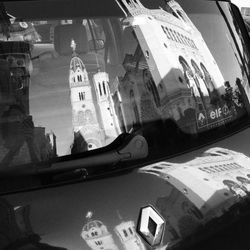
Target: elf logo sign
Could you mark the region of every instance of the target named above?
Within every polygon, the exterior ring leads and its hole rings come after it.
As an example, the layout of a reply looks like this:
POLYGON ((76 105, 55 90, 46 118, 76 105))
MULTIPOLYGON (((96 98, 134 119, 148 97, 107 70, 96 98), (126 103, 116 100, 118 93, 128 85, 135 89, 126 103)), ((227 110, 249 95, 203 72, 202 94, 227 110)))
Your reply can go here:
POLYGON ((228 116, 230 113, 229 109, 228 109, 227 105, 223 105, 225 106, 222 108, 220 108, 210 111, 210 119, 215 120, 215 119, 219 119, 219 118, 228 116))
POLYGON ((231 117, 231 114, 229 109, 227 105, 223 105, 225 106, 219 108, 210 110, 206 112, 205 111, 197 113, 197 120, 198 128, 203 128, 207 127, 208 128, 213 127, 220 126, 221 123, 226 122, 224 121, 231 117))
POLYGON ((220 108, 218 109, 217 109, 213 111, 210 112, 210 117, 212 120, 220 118, 222 115, 222 109, 220 108))

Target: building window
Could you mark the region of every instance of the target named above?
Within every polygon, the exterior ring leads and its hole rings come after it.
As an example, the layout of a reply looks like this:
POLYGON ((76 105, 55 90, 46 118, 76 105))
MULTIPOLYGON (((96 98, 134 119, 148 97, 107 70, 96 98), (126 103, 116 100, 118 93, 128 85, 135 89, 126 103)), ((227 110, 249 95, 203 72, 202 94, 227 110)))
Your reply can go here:
POLYGON ((184 44, 187 45, 186 37, 184 36, 183 35, 184 44))
POLYGON ((123 230, 124 236, 127 237, 128 237, 128 234, 126 230, 123 230))
POLYGON ((97 246, 101 246, 102 245, 102 241, 95 241, 95 242, 97 246))
POLYGON ((185 15, 183 14, 185 13, 180 12, 182 11, 177 10, 177 14, 181 17, 184 22, 188 22, 188 21, 185 15))
POLYGON ((79 92, 79 100, 82 101, 85 99, 85 92, 79 92))
POLYGON ((165 27, 162 25, 161 24, 162 29, 165 34, 167 34, 165 27))
POLYGON ((173 40, 176 41, 176 39, 172 30, 173 29, 170 29, 170 33, 173 40))
POLYGON ((78 82, 82 82, 82 76, 81 75, 77 75, 78 82))
POLYGON ((175 40, 173 33, 171 29, 169 29, 170 35, 172 40, 175 40))
POLYGON ((167 35, 168 39, 172 39, 170 33, 168 29, 167 30, 167 35))
POLYGON ((179 37, 179 33, 174 31, 176 38, 179 43, 181 43, 181 41, 179 37))
POLYGON ((99 82, 98 87, 99 85, 99 90, 100 96, 102 96, 102 92, 101 85, 99 82))
POLYGON ((172 14, 173 16, 179 19, 179 17, 173 10, 172 14))
POLYGON ((168 28, 166 26, 165 29, 166 33, 165 31, 166 34, 168 39, 172 39, 168 28))
POLYGON ((192 87, 190 85, 190 80, 193 76, 193 74, 191 68, 187 62, 184 58, 180 56, 179 59, 179 61, 183 69, 184 77, 188 86, 188 88, 192 87))
POLYGON ((104 95, 108 94, 106 92, 105 82, 103 80, 102 84, 103 84, 104 95))
POLYGON ((185 44, 185 40, 183 35, 181 33, 181 38, 182 44, 185 44))

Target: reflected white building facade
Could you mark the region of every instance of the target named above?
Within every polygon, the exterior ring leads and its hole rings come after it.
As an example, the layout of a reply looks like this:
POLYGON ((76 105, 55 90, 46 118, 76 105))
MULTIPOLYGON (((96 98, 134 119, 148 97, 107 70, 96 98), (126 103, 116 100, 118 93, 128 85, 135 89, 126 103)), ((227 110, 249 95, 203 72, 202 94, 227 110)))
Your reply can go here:
POLYGON ((114 229, 120 240, 123 246, 123 249, 126 250, 146 250, 145 246, 144 245, 136 232, 135 227, 135 225, 133 221, 126 221, 122 222, 118 225, 114 229))
POLYGON ((221 216, 224 212, 227 209, 237 202, 249 192, 250 174, 250 170, 249 166, 250 162, 250 158, 241 153, 236 152, 222 148, 213 148, 208 150, 200 157, 188 162, 177 164, 166 162, 162 162, 144 167, 139 171, 142 173, 151 174, 165 180, 174 188, 185 196, 200 212, 206 219, 210 220, 212 216, 221 216))
POLYGON ((164 237, 165 242, 177 242, 187 237, 196 231, 201 226, 216 218, 220 217, 234 205, 244 200, 250 190, 250 158, 241 153, 221 148, 211 148, 205 152, 202 156, 190 161, 178 164, 167 162, 161 162, 147 166, 139 170, 140 173, 153 175, 166 181, 166 196, 158 198, 155 204, 166 221, 166 233, 164 237))
POLYGON ((133 83, 130 90, 120 94, 122 96, 127 95, 123 100, 127 100, 122 109, 127 119, 127 115, 129 111, 134 110, 134 116, 126 123, 142 122, 153 119, 158 116, 165 120, 170 118, 175 120, 180 128, 189 133, 194 133, 197 129, 197 117, 201 112, 205 116, 209 113, 212 105, 217 105, 219 95, 224 83, 224 79, 220 70, 214 58, 204 40, 201 34, 178 3, 173 0, 167 2, 165 10, 161 9, 157 9, 151 10, 146 8, 138 1, 116 0, 124 12, 128 17, 125 22, 125 32, 130 29, 134 32, 138 41, 138 46, 132 55, 126 55, 123 65, 127 73, 120 82, 120 90, 123 91, 123 85, 129 85, 129 83, 133 83), (141 105, 146 103, 142 94, 136 95, 144 92, 151 96, 151 100, 145 100, 149 103, 148 110, 142 110, 141 105), (145 90, 141 91, 140 85, 144 85, 145 90), (190 117, 183 122, 183 117, 190 117), (137 87, 140 91, 136 91, 137 87), (145 119, 145 112, 147 115, 145 119))

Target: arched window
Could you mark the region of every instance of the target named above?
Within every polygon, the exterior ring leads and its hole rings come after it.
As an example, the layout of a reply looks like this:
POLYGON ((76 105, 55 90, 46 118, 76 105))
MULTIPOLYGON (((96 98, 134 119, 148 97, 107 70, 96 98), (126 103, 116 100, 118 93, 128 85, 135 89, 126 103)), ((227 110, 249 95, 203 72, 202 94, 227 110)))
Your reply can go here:
POLYGON ((209 92, 207 87, 203 80, 202 81, 203 75, 200 69, 194 60, 191 60, 191 63, 193 68, 195 72, 194 81, 195 79, 196 86, 197 86, 201 97, 204 105, 205 105, 206 102, 205 101, 204 96, 209 96, 209 92))
POLYGON ((210 92, 213 92, 215 89, 214 83, 212 78, 210 74, 207 69, 203 63, 200 63, 200 66, 204 74, 204 80, 206 85, 210 92))
POLYGON ((106 88, 104 80, 103 83, 102 81, 103 87, 104 95, 108 94, 106 92, 106 88))
POLYGON ((202 78, 202 73, 198 66, 192 58, 191 63, 191 64, 193 68, 195 73, 194 77, 195 81, 200 93, 201 93, 202 96, 200 85, 199 79, 202 78))
POLYGON ((99 82, 98 87, 99 85, 99 90, 100 96, 102 96, 102 92, 101 85, 99 82))
POLYGON ((180 33, 177 32, 177 37, 180 44, 181 42, 180 33))
POLYGON ((182 44, 185 44, 184 37, 182 34, 180 35, 181 37, 182 44))
POLYGON ((172 15, 179 19, 179 17, 173 10, 172 15))
POLYGON ((181 11, 178 10, 176 11, 177 13, 181 18, 184 22, 188 22, 188 20, 187 19, 181 11))
POLYGON ((187 83, 189 88, 190 88, 190 78, 194 77, 193 76, 193 74, 191 68, 188 64, 186 60, 181 56, 179 57, 179 61, 183 69, 184 75, 184 77, 187 83))
POLYGON ((81 82, 81 76, 79 75, 77 75, 77 78, 78 82, 81 82))
POLYGON ((81 101, 85 100, 85 92, 79 92, 79 100, 81 101))
POLYGON ((196 76, 202 78, 203 76, 203 75, 200 69, 194 60, 192 58, 191 62, 192 66, 194 69, 196 76))
POLYGON ((125 237, 128 237, 128 234, 126 230, 124 228, 123 232, 125 237))
POLYGON ((172 30, 172 34, 174 38, 175 41, 178 42, 177 35, 176 37, 175 31, 172 30))
POLYGON ((170 34, 173 41, 175 41, 176 40, 173 33, 172 29, 168 29, 170 30, 170 34))
POLYGON ((161 27, 164 33, 166 34, 166 30, 164 26, 162 24, 161 27))
POLYGON ((187 38, 188 37, 184 36, 184 44, 188 46, 187 38))

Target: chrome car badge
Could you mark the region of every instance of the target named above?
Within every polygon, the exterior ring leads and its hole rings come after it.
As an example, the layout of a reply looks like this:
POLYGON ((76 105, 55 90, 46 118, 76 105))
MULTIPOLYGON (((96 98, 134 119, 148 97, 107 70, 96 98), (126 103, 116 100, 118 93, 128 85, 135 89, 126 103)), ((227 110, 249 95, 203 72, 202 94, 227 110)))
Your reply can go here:
POLYGON ((138 222, 137 227, 137 231, 140 236, 152 247, 155 247, 160 245, 164 234, 165 225, 165 221, 163 218, 156 209, 151 206, 147 206, 143 208, 141 208, 138 222))

